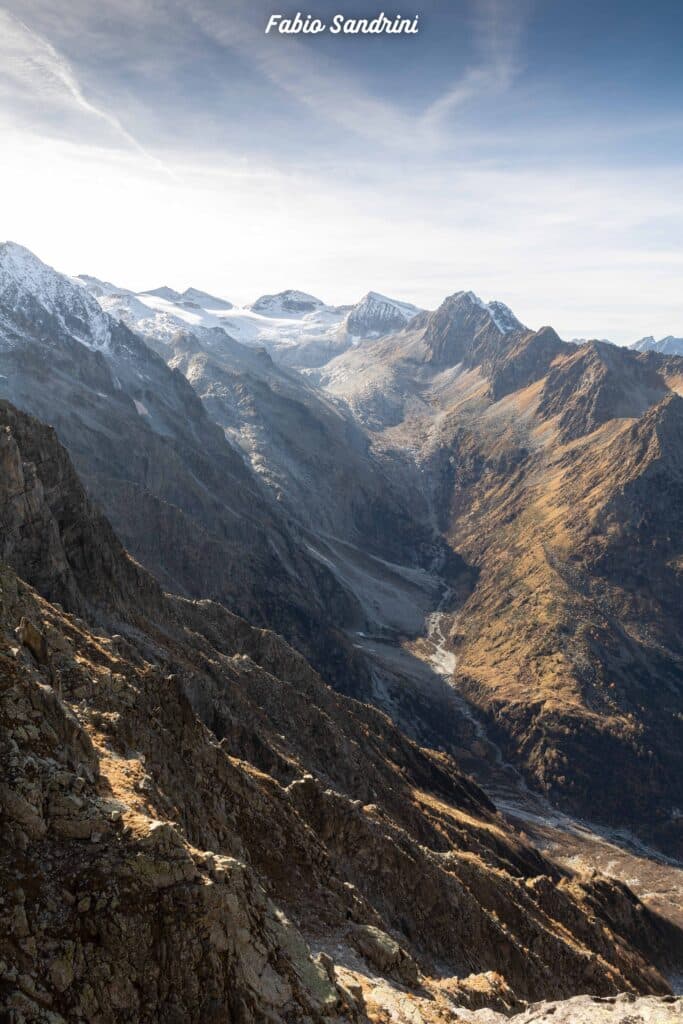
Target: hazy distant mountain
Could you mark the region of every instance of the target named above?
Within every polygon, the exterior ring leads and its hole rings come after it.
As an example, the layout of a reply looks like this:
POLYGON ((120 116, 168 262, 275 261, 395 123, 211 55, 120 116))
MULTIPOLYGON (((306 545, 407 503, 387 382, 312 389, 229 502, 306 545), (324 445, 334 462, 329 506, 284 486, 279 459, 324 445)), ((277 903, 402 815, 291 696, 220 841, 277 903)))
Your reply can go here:
POLYGON ((118 286, 90 275, 82 274, 74 279, 75 283, 82 285, 95 297, 99 299, 101 297, 116 293, 121 294, 134 294, 129 290, 118 286))
POLYGON ((157 288, 141 292, 140 294, 144 296, 148 296, 163 299, 169 302, 179 302, 182 297, 180 293, 173 289, 167 286, 162 286, 157 288))
POLYGON ((683 338, 679 338, 669 335, 657 341, 653 336, 647 336, 633 343, 630 347, 638 351, 653 351, 668 355, 683 355, 683 338))
POLYGON ((188 302, 195 303, 198 307, 210 310, 228 310, 233 308, 233 304, 227 300, 219 298, 196 288, 189 287, 181 294, 181 300, 184 304, 188 302))
POLYGON ((402 327, 420 311, 417 307, 370 292, 355 305, 329 306, 314 296, 294 290, 262 296, 249 306, 239 307, 195 288, 180 293, 165 286, 145 292, 134 293, 83 274, 79 280, 101 303, 104 309, 136 331, 150 338, 167 343, 176 332, 191 330, 209 348, 212 336, 205 332, 221 328, 232 337, 244 344, 265 347, 276 361, 284 365, 302 368, 322 365, 360 340, 374 337, 402 327))
MULTIPOLYGON (((670 335, 656 341, 653 336, 646 336, 630 344, 629 348, 639 352, 653 351, 669 355, 683 355, 683 338, 678 338, 670 335)), ((575 338, 569 342, 578 345, 586 344, 595 339, 575 338)), ((617 344, 607 339, 600 339, 600 342, 606 344, 617 344)))
POLYGON ((293 290, 287 290, 273 295, 265 295, 256 300, 252 305, 248 307, 251 311, 267 317, 280 318, 293 316, 298 317, 304 314, 313 312, 322 308, 324 304, 321 300, 304 292, 293 290))
POLYGON ((573 338, 569 339, 569 343, 578 346, 588 344, 592 342, 598 341, 603 344, 616 344, 609 339, 601 338, 603 339, 579 338, 573 338))

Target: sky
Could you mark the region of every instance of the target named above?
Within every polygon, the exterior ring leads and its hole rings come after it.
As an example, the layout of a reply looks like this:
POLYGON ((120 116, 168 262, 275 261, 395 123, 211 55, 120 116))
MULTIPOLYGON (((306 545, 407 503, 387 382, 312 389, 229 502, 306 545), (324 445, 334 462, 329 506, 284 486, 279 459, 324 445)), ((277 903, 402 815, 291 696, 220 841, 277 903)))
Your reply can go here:
POLYGON ((241 304, 286 288, 302 289, 332 303, 354 302, 370 289, 431 309, 460 288, 503 301, 530 327, 552 324, 563 337, 604 337, 624 344, 646 335, 683 334, 683 5, 673 0, 442 0, 391 7, 341 0, 289 6, 247 0, 0 0, 0 239, 13 239, 65 273, 88 273, 136 290, 161 286, 201 288, 241 304), (332 16, 419 15, 419 33, 409 36, 288 36, 264 32, 270 14, 291 15, 298 9, 330 23, 332 16))

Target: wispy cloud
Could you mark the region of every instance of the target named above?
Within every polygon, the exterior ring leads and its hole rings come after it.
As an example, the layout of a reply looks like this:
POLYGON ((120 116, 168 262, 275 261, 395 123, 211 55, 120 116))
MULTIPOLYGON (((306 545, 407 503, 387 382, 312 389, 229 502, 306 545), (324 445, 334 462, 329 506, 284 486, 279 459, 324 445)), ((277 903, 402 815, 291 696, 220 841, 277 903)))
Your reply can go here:
POLYGON ((473 0, 474 7, 472 20, 475 42, 476 62, 428 107, 422 119, 423 128, 432 133, 437 132, 443 121, 457 109, 479 97, 498 94, 510 87, 520 68, 520 48, 524 25, 528 16, 529 0, 516 0, 515 4, 506 0, 473 0))
POLYGON ((357 74, 352 75, 338 62, 327 56, 323 59, 293 37, 285 41, 266 38, 262 27, 255 23, 249 9, 237 0, 228 7, 215 7, 205 0, 194 0, 184 10, 209 39, 245 58, 273 84, 318 116, 378 145, 401 149, 418 140, 425 146, 436 148, 444 141, 439 132, 443 120, 457 108, 475 99, 501 91, 511 84, 519 66, 518 51, 529 0, 519 0, 514 4, 501 0, 473 0, 472 30, 475 40, 476 63, 467 69, 421 113, 410 114, 397 105, 379 99, 363 88, 357 74))
POLYGON ((125 127, 117 116, 87 98, 71 65, 61 53, 47 40, 14 15, 0 7, 0 78, 11 101, 13 94, 21 97, 24 103, 34 101, 43 115, 71 109, 94 119, 111 130, 114 136, 161 169, 166 170, 163 164, 140 143, 125 127))
MULTIPOLYGON (((149 9, 133 0, 112 0, 109 8, 112 30, 105 40, 110 50, 138 29, 136 46, 120 53, 122 75, 128 65, 138 67, 141 59, 140 38, 149 38, 149 45, 143 48, 145 68, 160 71, 181 60, 183 41, 195 60, 189 20, 208 44, 225 49, 274 86, 279 97, 289 97, 319 120, 380 148, 397 151, 419 148, 435 152, 448 145, 447 121, 458 108, 507 88, 514 79, 523 24, 530 0, 469 0, 473 61, 460 71, 446 90, 421 111, 379 96, 363 84, 363 77, 340 60, 295 38, 265 37, 266 16, 244 0, 186 0, 159 0, 153 19, 149 9)), ((157 160, 111 108, 116 99, 107 100, 107 106, 89 96, 81 83, 79 65, 69 61, 53 42, 60 29, 38 0, 27 0, 25 7, 14 14, 0 7, 0 79, 20 93, 23 108, 33 95, 38 120, 66 109, 88 116, 150 160, 157 160)), ((73 44, 69 51, 78 53, 78 34, 101 47, 104 39, 88 7, 76 0, 68 9, 66 36, 73 44)), ((137 95, 138 106, 145 99, 137 95)))
POLYGON ((332 59, 319 57, 294 38, 285 41, 266 38, 262 27, 256 25, 245 7, 238 2, 216 8, 200 0, 194 0, 184 11, 212 41, 244 58, 273 84, 321 118, 379 144, 400 145, 415 129, 415 120, 393 105, 373 97, 359 85, 358 80, 332 59))

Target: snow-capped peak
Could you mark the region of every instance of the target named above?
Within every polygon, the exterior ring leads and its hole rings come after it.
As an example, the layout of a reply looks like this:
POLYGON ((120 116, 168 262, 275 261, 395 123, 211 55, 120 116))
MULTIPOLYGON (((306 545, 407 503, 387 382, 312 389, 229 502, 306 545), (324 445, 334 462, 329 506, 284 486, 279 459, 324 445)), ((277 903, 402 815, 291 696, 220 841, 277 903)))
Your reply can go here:
POLYGON ((651 336, 646 336, 633 343, 630 347, 639 351, 646 351, 652 348, 657 344, 654 336, 650 335, 651 336))
POLYGON ((444 304, 451 308, 461 306, 476 307, 487 314, 499 332, 505 334, 525 328, 508 306, 496 299, 486 303, 472 290, 457 292, 447 298, 444 304))
POLYGON ((132 294, 129 290, 120 287, 110 282, 99 279, 91 275, 83 274, 79 274, 73 281, 89 291, 94 297, 98 299, 105 296, 116 294, 132 294))
POLYGON ((30 307, 37 304, 58 321, 66 333, 91 348, 104 348, 109 344, 111 336, 109 320, 95 299, 80 282, 59 273, 44 263, 26 248, 13 242, 0 243, 0 304, 14 313, 30 312, 30 307))
POLYGON ((322 308, 324 304, 321 300, 307 293, 291 289, 272 295, 264 295, 259 298, 248 308, 253 312, 265 316, 276 318, 298 317, 322 308))
POLYGON ((346 318, 346 330, 352 336, 358 338, 365 338, 376 337, 402 328, 422 310, 408 303, 393 299, 371 290, 351 309, 346 318))
POLYGON ((502 333, 508 333, 515 330, 522 330, 526 328, 506 304, 497 300, 491 300, 486 304, 494 322, 498 328, 502 333))
POLYGON ((654 336, 647 336, 633 343, 630 347, 635 350, 643 352, 652 350, 661 354, 670 355, 683 355, 683 338, 670 335, 655 341, 654 336))
POLYGON ((182 299, 181 293, 167 286, 162 286, 155 289, 148 290, 138 293, 139 295, 156 297, 171 302, 176 302, 182 299))
POLYGON ((215 310, 217 309, 228 310, 233 308, 233 304, 227 300, 214 296, 199 289, 189 287, 181 294, 181 301, 194 303, 201 308, 209 310, 215 310))

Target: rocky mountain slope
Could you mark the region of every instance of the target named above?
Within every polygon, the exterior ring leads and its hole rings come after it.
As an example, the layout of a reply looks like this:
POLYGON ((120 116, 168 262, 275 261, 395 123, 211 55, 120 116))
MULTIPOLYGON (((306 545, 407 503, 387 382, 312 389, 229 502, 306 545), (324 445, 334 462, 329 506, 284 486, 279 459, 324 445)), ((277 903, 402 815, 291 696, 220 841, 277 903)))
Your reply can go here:
MULTIPOLYGON (((451 602, 448 658, 457 659, 457 692, 484 720, 494 739, 542 792, 581 814, 594 814, 591 779, 601 770, 608 793, 599 813, 614 824, 639 828, 674 849, 680 849, 677 784, 681 771, 676 738, 681 707, 679 618, 680 588, 680 471, 675 461, 640 454, 644 443, 617 429, 642 420, 642 430, 662 431, 647 418, 661 414, 675 452, 678 418, 670 399, 681 386, 681 369, 674 357, 632 353, 606 343, 565 344, 550 327, 530 332, 501 303, 484 303, 471 292, 457 292, 433 314, 419 313, 401 330, 350 349, 307 376, 336 401, 326 408, 320 392, 271 364, 245 373, 235 354, 215 344, 209 353, 201 342, 178 344, 169 360, 189 377, 211 414, 252 456, 252 462, 291 510, 304 509, 332 535, 355 543, 373 521, 397 542, 390 556, 401 563, 420 535, 412 526, 402 531, 392 510, 403 509, 402 523, 417 520, 445 531, 453 548, 467 563, 457 598, 451 602), (627 533, 626 524, 643 515, 639 504, 626 508, 623 471, 627 464, 643 475, 660 515, 644 531, 627 533), (528 579, 536 579, 539 617, 528 621, 528 579), (355 537, 343 531, 364 506, 369 514, 355 537), (348 495, 352 479, 360 484, 351 509, 333 496, 348 495), (367 442, 358 424, 371 432, 374 452, 366 459, 367 442), (635 780, 626 800, 622 784, 623 771, 635 780), (599 468, 603 484, 595 491, 591 459, 599 468), (346 430, 329 433, 329 422, 342 418, 346 430), (344 455, 347 448, 363 454, 355 463, 344 455), (585 507, 586 530, 575 511, 585 507), (665 556, 655 553, 666 535, 665 556), (645 471, 652 458, 658 472, 645 471), (410 495, 410 510, 400 496, 410 495)), ((395 644, 397 656, 362 639, 356 643, 371 664, 370 694, 417 736, 450 749, 460 748, 467 726, 448 692, 420 677, 421 646, 411 647, 421 620, 437 607, 439 585, 415 603, 416 617, 386 614, 385 596, 371 627, 395 644)), ((348 563, 348 552, 326 542, 316 548, 362 601, 368 585, 348 563)))
MULTIPOLYGON (((64 393, 36 372, 41 360, 23 357, 27 343, 6 343, 5 393, 29 409, 47 408, 85 478, 130 549, 168 586, 192 596, 217 598, 258 622, 280 629, 345 691, 376 701, 416 738, 451 751, 476 748, 470 716, 539 791, 578 814, 595 814, 680 851, 678 723, 681 715, 680 576, 680 418, 681 360, 651 352, 637 354, 602 342, 568 345, 549 327, 531 332, 502 303, 484 303, 471 292, 454 293, 432 314, 418 312, 402 329, 352 347, 304 378, 213 326, 147 335, 148 347, 91 303, 59 297, 69 281, 36 285, 37 266, 22 294, 47 295, 53 333, 72 347, 64 393), (115 380, 82 393, 90 358, 115 371, 115 380), (127 416, 113 420, 101 396, 117 392, 127 416), (599 772, 606 793, 596 813, 592 781, 599 772), (131 438, 146 454, 139 469, 128 454, 131 438), (434 615, 439 623, 438 666, 432 663, 434 615), (153 359, 151 344, 175 372, 153 359), (143 392, 141 375, 155 382, 143 392), (149 481, 151 461, 161 469, 149 481), (127 439, 116 449, 114 432, 127 439), (624 774, 634 783, 625 793, 624 774)), ((289 299, 300 304, 299 292, 268 299, 274 323, 289 299)), ((182 297, 161 291, 153 301, 179 306, 182 297)), ((21 313, 34 326, 44 306, 21 313)), ((11 291, 5 307, 22 309, 11 291)), ((468 768, 481 774, 475 754, 468 768)), ((291 325, 303 310, 291 308, 291 325)), ((37 343, 32 325, 28 351, 37 343)))
POLYGON ((439 618, 452 683, 501 749, 535 787, 579 814, 637 828, 680 854, 682 840, 680 810, 680 724, 683 713, 683 656, 680 609, 683 605, 681 417, 683 360, 593 342, 577 347, 563 343, 551 329, 501 331, 482 302, 462 291, 448 299, 434 314, 414 321, 406 330, 340 356, 316 373, 316 378, 333 396, 344 399, 374 436, 375 451, 388 462, 409 449, 413 461, 401 459, 406 488, 429 495, 434 516, 455 549, 479 575, 465 604, 439 618), (601 800, 595 801, 595 779, 600 778, 601 800))
MULTIPOLYGON (((256 623, 278 629, 347 693, 369 695, 372 670, 356 647, 356 636, 391 626, 415 636, 446 585, 465 593, 469 579, 464 562, 451 551, 371 451, 368 439, 345 405, 328 397, 295 372, 277 365, 264 349, 241 345, 218 327, 179 331, 168 326, 144 340, 102 309, 85 288, 56 273, 18 246, 0 251, 0 281, 6 281, 1 360, 0 394, 51 422, 68 448, 90 492, 101 504, 128 548, 166 587, 190 596, 215 598, 256 623), (72 311, 84 308, 89 318, 77 341, 70 333, 72 311), (17 294, 33 311, 18 324, 17 294), (104 347, 88 334, 88 324, 107 335, 104 347), (14 266, 18 256, 32 271, 24 277, 14 266), (46 313, 45 304, 53 291, 59 298, 46 313)), ((138 303, 136 296, 107 293, 108 285, 88 280, 107 309, 111 300, 138 303)), ((156 302, 175 302, 168 288, 157 289, 156 302)))
POLYGON ((100 502, 131 552, 167 587, 190 596, 217 598, 253 621, 280 629, 332 671, 341 666, 353 677, 353 651, 337 624, 362 628, 366 617, 353 596, 321 559, 310 552, 308 541, 271 497, 238 448, 229 443, 220 427, 210 419, 184 375, 172 369, 123 323, 107 315, 85 289, 47 267, 24 249, 8 244, 0 248, 0 395, 51 422, 66 445, 91 494, 100 502))
POLYGON ((514 831, 449 756, 422 749, 403 736, 379 711, 337 695, 280 637, 252 627, 219 605, 168 596, 125 552, 108 524, 90 503, 53 431, 4 403, 0 408, 2 563, 0 586, 0 708, 3 924, 0 940, 0 997, 12 1020, 37 1021, 373 1020, 457 1019, 457 1007, 523 1008, 523 1000, 566 997, 578 989, 605 996, 621 991, 666 994, 661 968, 674 968, 683 950, 680 933, 653 916, 626 888, 599 877, 577 877, 544 859, 514 831))
MULTIPOLYGON (((528 1024, 532 1021, 540 1024, 551 1021, 555 1024, 665 1024, 665 1022, 678 1020, 683 1012, 683 1006, 680 1001, 652 998, 635 999, 627 993, 618 997, 599 998, 579 996, 563 1002, 541 1003, 535 1004, 515 1019, 520 1024, 528 1024)), ((473 1024, 501 1024, 510 1018, 495 1012, 484 1010, 462 1014, 462 1019, 473 1024)))
POLYGON ((209 416, 244 453, 256 474, 288 514, 306 527, 315 545, 334 540, 348 542, 380 557, 401 559, 423 539, 425 546, 435 539, 412 518, 409 503, 371 452, 368 438, 344 405, 313 386, 297 372, 277 365, 265 350, 242 345, 218 332, 207 347, 192 334, 179 335, 162 351, 170 367, 183 373, 201 399, 209 416))

